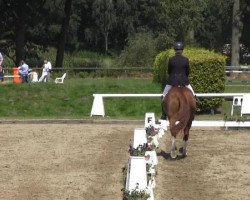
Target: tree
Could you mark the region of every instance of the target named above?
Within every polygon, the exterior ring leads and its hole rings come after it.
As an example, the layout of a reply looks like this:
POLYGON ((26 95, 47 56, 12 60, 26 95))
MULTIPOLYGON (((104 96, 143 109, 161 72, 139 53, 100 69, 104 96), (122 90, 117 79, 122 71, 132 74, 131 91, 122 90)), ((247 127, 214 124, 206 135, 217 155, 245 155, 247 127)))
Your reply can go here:
POLYGON ((233 9, 232 26, 232 32, 231 49, 231 66, 239 66, 240 46, 240 41, 242 26, 241 18, 240 5, 240 0, 234 0, 233 9))
POLYGON ((55 67, 58 68, 62 67, 63 63, 65 47, 66 42, 66 38, 68 34, 69 29, 69 25, 71 13, 72 4, 72 0, 66 0, 65 2, 64 11, 64 15, 61 27, 61 31, 58 43, 56 59, 56 62, 55 67))
POLYGON ((108 51, 108 42, 109 35, 113 27, 115 26, 116 22, 116 17, 114 8, 114 4, 113 0, 95 0, 93 4, 93 18, 95 19, 95 23, 99 28, 100 34, 104 36, 105 52, 106 54, 108 51))
POLYGON ((40 10, 43 6, 46 0, 39 0, 35 1, 29 0, 20 1, 8 0, 3 0, 1 6, 4 6, 6 12, 1 13, 1 18, 7 23, 3 25, 3 30, 5 38, 4 43, 5 49, 5 53, 14 60, 17 66, 21 60, 26 58, 29 53, 29 49, 34 45, 32 42, 27 40, 27 36, 28 32, 32 32, 32 24, 36 24, 41 19, 40 10), (13 57, 11 54, 13 49, 15 49, 15 54, 13 57))
POLYGON ((197 29, 196 34, 196 39, 198 44, 209 49, 213 49, 220 50, 225 43, 230 43, 231 38, 231 17, 227 16, 231 16, 232 10, 232 1, 231 1, 220 0, 212 1, 208 0, 205 8, 202 13, 203 19, 201 26, 197 29))
POLYGON ((250 36, 249 38, 250 32, 250 22, 249 24, 250 18, 250 1, 248 0, 243 0, 241 1, 242 3, 242 12, 243 12, 242 16, 243 20, 242 18, 243 26, 242 33, 241 42, 247 46, 250 51, 250 36))

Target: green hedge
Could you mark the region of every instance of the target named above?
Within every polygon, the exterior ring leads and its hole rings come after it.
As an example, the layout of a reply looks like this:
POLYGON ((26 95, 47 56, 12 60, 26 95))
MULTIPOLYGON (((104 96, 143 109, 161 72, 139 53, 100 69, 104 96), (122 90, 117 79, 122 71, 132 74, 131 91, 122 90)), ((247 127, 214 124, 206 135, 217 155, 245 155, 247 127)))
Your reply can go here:
MULTIPOLYGON (((190 66, 190 75, 189 77, 190 83, 196 93, 223 93, 225 89, 225 69, 226 57, 218 53, 204 49, 198 48, 188 47, 184 50, 183 55, 189 58, 190 66)), ((153 81, 161 84, 164 89, 164 85, 165 87, 167 76, 167 64, 170 57, 174 55, 174 50, 167 50, 157 55, 154 64, 154 74, 153 81)), ((200 97, 197 103, 197 111, 209 111, 212 109, 218 108, 222 103, 222 98, 207 98, 201 99, 200 97)))

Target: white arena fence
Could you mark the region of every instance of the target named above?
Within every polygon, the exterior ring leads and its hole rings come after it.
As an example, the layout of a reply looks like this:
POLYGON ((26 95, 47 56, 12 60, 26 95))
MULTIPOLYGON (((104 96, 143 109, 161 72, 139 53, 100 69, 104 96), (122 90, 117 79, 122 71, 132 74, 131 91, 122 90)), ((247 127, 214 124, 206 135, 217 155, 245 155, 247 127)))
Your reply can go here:
MULTIPOLYGON (((219 97, 227 99, 231 99, 232 101, 231 115, 233 115, 234 106, 235 107, 240 107, 241 109, 241 116, 250 114, 250 93, 197 93, 196 95, 198 99, 199 97, 206 98, 210 98, 219 97)), ((103 99, 106 98, 112 98, 119 97, 126 98, 130 97, 131 98, 135 97, 150 98, 155 98, 155 97, 159 98, 163 95, 161 94, 93 94, 94 99, 93 102, 90 116, 100 116, 104 117, 105 116, 105 112, 103 99)), ((250 121, 241 122, 235 121, 222 121, 224 120, 218 121, 207 120, 205 121, 196 121, 195 119, 192 126, 209 127, 250 127, 250 121)))

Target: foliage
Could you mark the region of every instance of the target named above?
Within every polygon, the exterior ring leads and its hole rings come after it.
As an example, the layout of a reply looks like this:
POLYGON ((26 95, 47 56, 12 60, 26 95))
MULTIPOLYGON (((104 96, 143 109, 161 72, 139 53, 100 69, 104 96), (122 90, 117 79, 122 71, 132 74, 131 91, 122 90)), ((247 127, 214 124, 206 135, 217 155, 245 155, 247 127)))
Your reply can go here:
POLYGON ((113 1, 108 0, 104 0, 100 1, 99 0, 95 0, 93 3, 93 7, 95 8, 93 11, 93 13, 96 25, 98 26, 100 30, 99 29, 100 34, 104 36, 105 44, 105 51, 107 54, 108 48, 108 43, 109 35, 112 29, 116 22, 116 18, 114 6, 113 1))
POLYGON ((64 68, 101 68, 110 67, 111 65, 111 58, 102 54, 93 52, 85 51, 77 51, 79 52, 67 53, 66 52, 65 57, 63 65, 64 68))
POLYGON ((153 61, 156 54, 155 46, 156 47, 155 41, 150 33, 139 33, 129 37, 128 42, 128 46, 124 49, 119 58, 117 61, 119 66, 124 67, 139 67, 143 68, 146 67, 150 67, 153 65, 153 61))
MULTIPOLYGON (((196 93, 215 93, 224 92, 225 88, 225 71, 224 73, 225 59, 226 59, 223 55, 210 51, 200 48, 187 47, 183 54, 189 58, 190 70, 190 74, 189 79, 191 84, 193 88, 196 93)), ((166 75, 168 59, 175 54, 172 49, 161 53, 156 57, 154 65, 154 81, 165 85, 166 81, 168 75, 166 75)), ((220 106, 222 102, 219 98, 213 98, 209 99, 207 98, 205 99, 199 99, 197 103, 198 111, 203 111, 212 109, 220 106)))
MULTIPOLYGON (((68 69, 77 68, 108 68, 112 67, 112 58, 109 56, 95 52, 87 51, 78 51, 76 52, 65 52, 64 56, 64 60, 62 68, 68 69)), ((53 67, 55 66, 56 56, 56 49, 54 48, 48 48, 45 50, 38 48, 36 52, 37 56, 33 57, 29 57, 26 61, 28 65, 32 68, 38 68, 42 67, 43 61, 45 58, 51 61, 53 67)), ((14 64, 12 60, 6 56, 3 57, 5 57, 4 62, 4 68, 11 68, 15 65, 14 64)))
POLYGON ((156 56, 154 63, 153 70, 153 81, 157 83, 160 83, 162 87, 163 90, 166 84, 167 76, 166 71, 167 61, 169 57, 169 51, 165 51, 160 53, 156 56))
POLYGON ((223 44, 228 43, 229 39, 231 36, 231 28, 232 20, 231 22, 232 10, 232 6, 233 0, 223 1, 225 0, 218 0, 216 1, 207 1, 207 3, 206 10, 205 8, 202 12, 203 19, 201 24, 200 25, 197 29, 196 34, 196 38, 198 44, 199 42, 200 46, 202 46, 209 49, 215 49, 219 50, 223 45, 223 44))
MULTIPOLYGON (((174 40, 181 40, 187 43, 193 43, 211 49, 216 48, 218 51, 223 43, 230 43, 231 39, 231 32, 232 0, 225 1, 193 0, 186 1, 178 0, 174 1, 170 0, 142 0, 138 1, 126 0, 106 1, 94 0, 79 0, 77 1, 72 1, 72 11, 66 36, 66 50, 71 52, 84 49, 101 52, 105 51, 105 44, 109 46, 109 51, 105 53, 115 52, 120 53, 124 48, 128 41, 128 37, 143 30, 147 32, 151 32, 154 39, 157 38, 157 50, 162 50, 172 44, 174 40)), ((56 0, 52 1, 44 0, 33 1, 29 0, 19 1, 5 0, 0 3, 5 12, 0 13, 1 22, 0 45, 0 51, 7 55, 15 62, 15 57, 21 57, 27 60, 31 58, 30 52, 36 45, 45 47, 57 47, 62 23, 66 18, 64 10, 66 1, 56 0)), ((242 42, 249 48, 249 0, 241 0, 241 15, 243 20, 242 42)))
POLYGON ((151 195, 146 192, 147 191, 142 190, 138 190, 138 188, 136 188, 130 192, 129 191, 125 191, 124 194, 123 200, 147 200, 150 196, 151 195))
POLYGON ((164 8, 167 13, 168 18, 168 26, 176 35, 176 39, 180 41, 185 41, 185 43, 190 43, 188 44, 195 42, 193 36, 189 33, 193 32, 197 32, 195 31, 200 27, 203 22, 204 18, 202 15, 203 10, 206 9, 207 3, 206 1, 202 0, 197 0, 193 1, 193 0, 186 1, 178 0, 174 1, 168 0, 161 0, 162 3, 164 8))

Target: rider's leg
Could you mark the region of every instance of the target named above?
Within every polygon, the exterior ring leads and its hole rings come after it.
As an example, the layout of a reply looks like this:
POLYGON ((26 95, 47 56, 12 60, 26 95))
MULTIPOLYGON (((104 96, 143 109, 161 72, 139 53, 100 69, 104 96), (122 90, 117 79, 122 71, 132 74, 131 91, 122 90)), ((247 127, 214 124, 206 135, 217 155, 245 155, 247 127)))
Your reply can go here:
POLYGON ((163 94, 161 97, 161 108, 162 112, 161 119, 166 120, 167 118, 167 114, 165 110, 164 109, 164 99, 168 92, 171 88, 173 86, 169 85, 166 85, 164 89, 163 94))
POLYGON ((167 116, 167 115, 164 109, 164 96, 161 96, 161 112, 162 110, 161 118, 162 120, 166 120, 167 116))
POLYGON ((191 85, 190 84, 185 86, 186 87, 191 90, 191 91, 194 97, 195 95, 195 93, 191 85))
POLYGON ((163 97, 165 97, 169 91, 172 87, 172 86, 167 84, 164 89, 163 93, 163 97))

